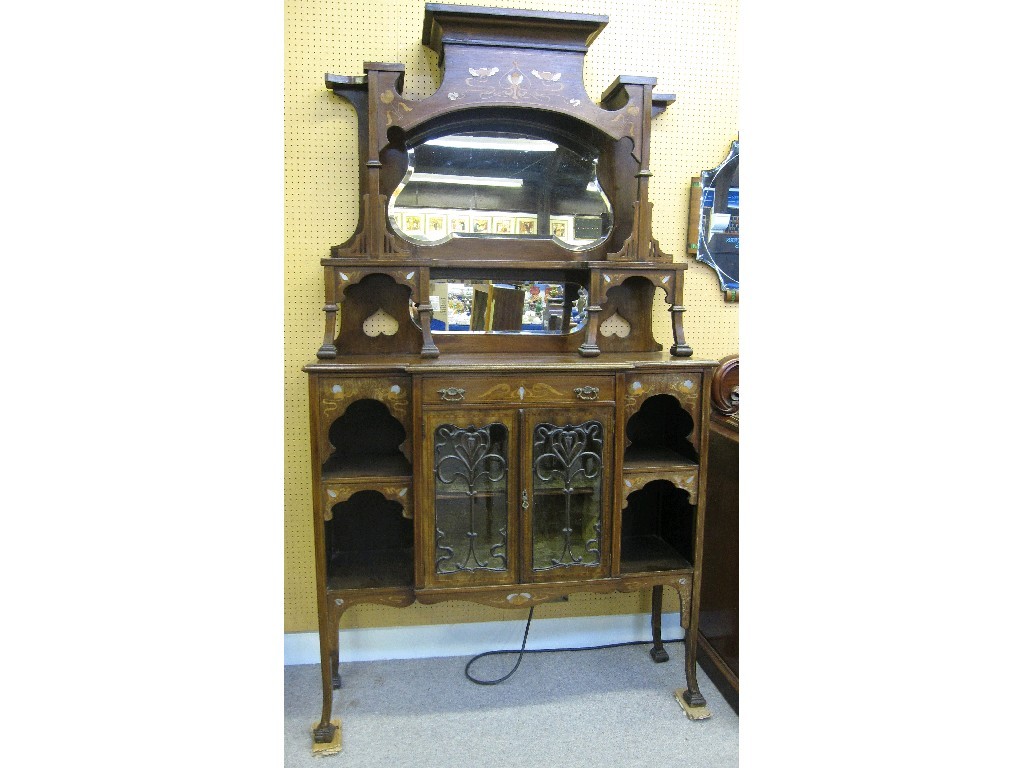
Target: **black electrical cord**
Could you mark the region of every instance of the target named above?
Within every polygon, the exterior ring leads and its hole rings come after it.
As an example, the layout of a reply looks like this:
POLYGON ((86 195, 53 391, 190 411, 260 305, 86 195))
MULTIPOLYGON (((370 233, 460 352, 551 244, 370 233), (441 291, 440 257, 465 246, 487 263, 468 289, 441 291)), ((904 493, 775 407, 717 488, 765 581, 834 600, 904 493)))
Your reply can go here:
MULTIPOLYGON (((481 685, 496 685, 510 678, 518 670, 524 654, 535 653, 567 652, 600 650, 628 646, 652 644, 653 641, 640 640, 586 647, 539 649, 526 650, 525 647, 533 614, 534 607, 531 606, 521 647, 518 651, 514 650, 500 650, 484 652, 475 656, 468 661, 464 669, 465 676, 472 682, 481 685), (514 667, 506 675, 494 680, 483 680, 473 677, 469 668, 478 660, 488 656, 504 654, 519 654, 514 667)), ((675 639, 671 640, 664 640, 663 644, 677 643, 685 641, 682 639, 675 639)))

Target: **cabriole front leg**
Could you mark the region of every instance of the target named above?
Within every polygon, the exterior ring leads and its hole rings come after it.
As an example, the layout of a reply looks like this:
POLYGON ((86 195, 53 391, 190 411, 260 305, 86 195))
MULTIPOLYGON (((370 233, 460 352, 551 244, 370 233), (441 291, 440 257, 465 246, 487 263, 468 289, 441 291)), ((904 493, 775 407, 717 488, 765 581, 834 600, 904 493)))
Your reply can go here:
POLYGON ((330 642, 330 668, 332 688, 337 689, 341 688, 339 645, 340 623, 342 615, 348 606, 344 600, 337 597, 334 601, 334 609, 330 614, 329 623, 331 630, 328 635, 330 642))
POLYGON ((686 629, 685 638, 686 649, 685 654, 685 676, 687 688, 683 694, 684 701, 692 707, 706 707, 706 701, 699 689, 696 672, 696 664, 697 644, 696 640, 697 630, 692 624, 686 629))
MULTIPOLYGON (((339 655, 339 649, 336 641, 334 645, 331 649, 330 667, 332 687, 334 689, 339 689, 341 685, 339 655)), ((334 634, 335 640, 337 637, 337 630, 334 634)))
POLYGON ((339 727, 331 722, 331 717, 333 701, 333 671, 337 640, 332 645, 330 635, 331 631, 337 638, 337 624, 334 620, 321 621, 320 631, 321 678, 322 686, 322 712, 319 724, 313 728, 314 742, 318 744, 326 744, 332 742, 339 727))
MULTIPOLYGON (((337 742, 340 749, 340 720, 331 721, 333 702, 333 691, 341 685, 339 666, 339 631, 341 617, 347 606, 344 600, 337 598, 323 611, 320 623, 321 675, 323 695, 321 720, 314 728, 314 743, 322 745, 337 742)), ((328 751, 335 751, 334 746, 328 751)))
POLYGON ((686 688, 675 690, 675 697, 689 719, 700 720, 709 718, 711 713, 704 698, 699 689, 697 678, 697 642, 698 600, 694 599, 691 580, 685 577, 680 579, 675 586, 681 598, 681 606, 680 621, 685 631, 685 676, 686 688))

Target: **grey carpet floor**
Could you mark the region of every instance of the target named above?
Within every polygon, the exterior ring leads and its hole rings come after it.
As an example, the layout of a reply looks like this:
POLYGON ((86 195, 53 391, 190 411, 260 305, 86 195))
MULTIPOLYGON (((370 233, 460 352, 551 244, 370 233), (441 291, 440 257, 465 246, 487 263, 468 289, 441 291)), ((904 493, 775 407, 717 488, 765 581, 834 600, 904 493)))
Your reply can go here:
MULTIPOLYGON (((320 717, 319 665, 285 666, 284 759, 285 767, 350 768, 404 767, 447 768, 458 766, 509 768, 543 766, 642 767, 693 766, 703 768, 733 768, 738 765, 738 718, 701 670, 698 679, 713 715, 709 720, 690 722, 672 695, 683 682, 682 643, 667 644, 671 660, 657 665, 648 656, 648 645, 594 651, 528 654, 514 677, 496 686, 479 686, 462 675, 467 657, 380 661, 342 664, 342 688, 335 692, 334 715, 343 721, 343 753, 313 757, 310 726, 320 717)), ((514 656, 489 657, 473 665, 473 675, 485 679, 499 678, 514 665, 514 656)))

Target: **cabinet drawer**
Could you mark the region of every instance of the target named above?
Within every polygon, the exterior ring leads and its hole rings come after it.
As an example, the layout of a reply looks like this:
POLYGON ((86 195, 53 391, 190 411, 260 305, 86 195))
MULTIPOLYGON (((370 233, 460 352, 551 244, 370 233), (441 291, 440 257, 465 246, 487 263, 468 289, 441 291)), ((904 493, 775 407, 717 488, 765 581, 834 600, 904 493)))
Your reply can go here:
POLYGON ((497 404, 548 403, 574 403, 596 401, 613 401, 615 397, 615 383, 613 375, 580 374, 576 375, 533 376, 524 378, 447 376, 424 377, 423 400, 424 404, 469 403, 497 404))

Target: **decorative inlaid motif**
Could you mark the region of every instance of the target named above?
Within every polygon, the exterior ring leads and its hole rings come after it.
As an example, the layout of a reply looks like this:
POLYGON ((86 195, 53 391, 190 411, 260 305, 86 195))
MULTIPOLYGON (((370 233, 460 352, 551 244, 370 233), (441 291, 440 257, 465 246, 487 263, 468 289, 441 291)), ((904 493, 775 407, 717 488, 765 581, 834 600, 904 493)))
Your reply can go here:
POLYGON ((347 272, 337 271, 337 287, 341 289, 338 293, 339 302, 345 299, 344 289, 359 282, 369 274, 383 274, 393 279, 396 283, 410 287, 413 296, 417 295, 418 286, 415 279, 417 273, 413 272, 405 273, 402 269, 369 268, 354 270, 347 272))
POLYGON ((679 594, 681 599, 680 624, 685 627, 689 618, 691 602, 692 586, 690 579, 686 577, 679 578, 674 586, 679 594))
POLYGON ((620 128, 623 123, 628 124, 628 130, 625 134, 635 138, 636 129, 640 114, 640 108, 633 104, 629 104, 626 108, 619 111, 611 120, 611 125, 620 128))
POLYGON ((698 376, 681 377, 669 376, 660 376, 656 377, 639 377, 627 381, 624 410, 627 421, 641 406, 643 401, 655 395, 668 394, 677 398, 682 406, 688 411, 696 424, 699 413, 700 380, 698 376))
POLYGON ((403 453, 411 435, 411 425, 408 417, 410 385, 407 380, 390 378, 378 379, 357 378, 353 377, 321 383, 320 390, 320 409, 323 426, 321 430, 321 455, 329 457, 335 448, 329 444, 328 427, 353 402, 363 399, 377 400, 387 406, 393 416, 402 424, 406 431, 407 438, 403 445, 403 453))
POLYGON ((345 598, 337 598, 328 604, 331 614, 332 622, 336 627, 344 611, 358 604, 374 604, 395 607, 405 607, 413 604, 415 600, 412 590, 404 591, 391 591, 377 590, 365 592, 345 598))
POLYGON ((522 71, 517 62, 513 61, 511 68, 503 72, 497 67, 468 68, 470 77, 465 79, 466 96, 475 96, 479 101, 498 100, 549 102, 556 95, 563 91, 565 86, 561 81, 562 73, 533 70, 528 74, 522 71))
POLYGON ((496 384, 478 397, 482 400, 517 400, 524 402, 553 399, 564 399, 568 397, 568 393, 563 392, 546 383, 539 383, 528 387, 524 383, 517 387, 507 384, 496 384))
POLYGON ((400 484, 383 486, 376 483, 360 483, 331 483, 324 488, 323 495, 323 520, 328 521, 333 520, 333 507, 338 504, 347 501, 355 494, 362 491, 374 491, 379 493, 388 500, 396 502, 402 505, 402 516, 408 519, 413 519, 411 486, 400 484))
POLYGON ((643 488, 647 484, 653 481, 660 480, 668 481, 678 488, 685 491, 689 494, 689 500, 690 504, 696 504, 697 492, 699 485, 699 467, 682 467, 673 471, 664 471, 637 473, 631 472, 623 476, 622 481, 623 489, 622 498, 625 499, 632 493, 643 488))
POLYGON ((641 277, 647 279, 657 288, 661 288, 665 293, 666 302, 671 304, 674 285, 673 279, 676 273, 652 272, 648 271, 641 274, 634 272, 607 272, 602 275, 604 282, 598 299, 603 305, 607 300, 609 291, 621 285, 628 279, 632 277, 641 277))
MULTIPOLYGON (((517 607, 532 605, 565 599, 565 592, 546 589, 534 584, 531 588, 531 592, 509 593, 503 591, 475 590, 461 593, 459 599, 479 604, 502 608, 517 607)), ((452 599, 448 590, 417 592, 416 601, 425 604, 432 604, 452 599)), ((598 582, 591 586, 587 591, 602 592, 609 592, 614 591, 614 585, 598 582)))
POLYGON ((393 416, 405 425, 408 405, 408 385, 405 380, 385 379, 347 378, 321 388, 321 412, 325 417, 333 419, 335 412, 339 415, 343 410, 342 406, 361 399, 370 399, 377 400, 388 406, 393 416))

